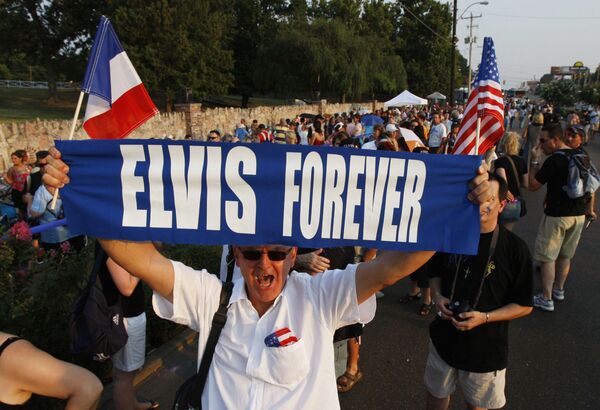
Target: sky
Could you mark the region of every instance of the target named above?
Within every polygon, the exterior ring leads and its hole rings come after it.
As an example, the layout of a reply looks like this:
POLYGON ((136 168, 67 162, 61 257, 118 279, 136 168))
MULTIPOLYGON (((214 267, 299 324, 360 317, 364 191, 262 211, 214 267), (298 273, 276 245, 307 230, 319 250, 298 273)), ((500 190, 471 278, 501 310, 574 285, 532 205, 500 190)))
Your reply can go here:
MULTIPOLYGON (((473 33, 477 38, 477 43, 473 45, 472 58, 473 70, 481 60, 481 48, 484 36, 490 36, 494 40, 501 81, 505 81, 505 88, 519 87, 523 81, 537 79, 550 71, 550 66, 570 66, 577 61, 581 61, 594 72, 600 63, 600 0, 488 0, 489 5, 478 4, 468 8, 463 17, 468 17, 471 12, 482 17, 473 20, 473 24, 479 26, 473 29, 473 33)), ((468 34, 469 19, 457 21, 458 47, 464 57, 468 59, 468 45, 464 41, 468 34)), ((458 0, 458 17, 471 4, 478 1, 458 0)), ((443 4, 449 0, 441 0, 443 4)))

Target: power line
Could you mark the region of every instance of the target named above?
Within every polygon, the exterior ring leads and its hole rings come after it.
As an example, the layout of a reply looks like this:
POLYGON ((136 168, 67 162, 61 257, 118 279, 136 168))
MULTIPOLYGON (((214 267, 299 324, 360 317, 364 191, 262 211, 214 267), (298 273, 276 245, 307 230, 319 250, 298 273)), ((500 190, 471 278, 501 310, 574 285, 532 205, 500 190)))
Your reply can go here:
POLYGON ((528 16, 510 15, 502 14, 486 13, 486 15, 494 16, 498 17, 515 18, 525 19, 542 20, 600 20, 600 17, 590 17, 586 16, 582 17, 563 17, 541 16, 528 16))
POLYGON ((400 0, 399 3, 403 5, 401 6, 407 11, 417 20, 425 27, 435 35, 441 39, 445 41, 449 41, 449 39, 439 34, 433 29, 423 21, 414 13, 403 3, 400 0))

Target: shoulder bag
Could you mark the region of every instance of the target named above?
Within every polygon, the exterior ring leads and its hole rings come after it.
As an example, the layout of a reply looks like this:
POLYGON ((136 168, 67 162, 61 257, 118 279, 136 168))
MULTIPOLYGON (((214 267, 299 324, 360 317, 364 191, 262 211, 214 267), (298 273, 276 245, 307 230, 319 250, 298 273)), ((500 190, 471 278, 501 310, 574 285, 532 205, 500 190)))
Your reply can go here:
POLYGON ((176 392, 175 400, 172 409, 175 410, 198 410, 202 408, 201 403, 201 398, 217 343, 222 330, 226 323, 228 306, 233 287, 232 279, 234 263, 231 247, 227 259, 227 268, 228 268, 226 281, 222 285, 219 308, 215 313, 213 317, 211 328, 200 364, 198 372, 183 383, 176 392))

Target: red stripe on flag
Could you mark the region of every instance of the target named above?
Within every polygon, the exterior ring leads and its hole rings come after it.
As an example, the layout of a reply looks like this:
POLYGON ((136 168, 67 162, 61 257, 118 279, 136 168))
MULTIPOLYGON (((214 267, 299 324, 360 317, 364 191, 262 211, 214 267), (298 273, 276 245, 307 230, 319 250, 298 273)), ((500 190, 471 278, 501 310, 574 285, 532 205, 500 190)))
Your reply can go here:
POLYGON ((286 327, 278 330, 274 332, 275 336, 279 336, 278 337, 290 332, 289 328, 286 327))
POLYGON ((280 346, 285 346, 289 344, 297 342, 299 340, 294 336, 292 336, 280 342, 280 346))
POLYGON ((110 110, 97 116, 91 118, 84 122, 83 126, 90 138, 97 139, 118 139, 123 138, 158 112, 146 90, 144 85, 142 83, 130 89, 114 102, 110 110))

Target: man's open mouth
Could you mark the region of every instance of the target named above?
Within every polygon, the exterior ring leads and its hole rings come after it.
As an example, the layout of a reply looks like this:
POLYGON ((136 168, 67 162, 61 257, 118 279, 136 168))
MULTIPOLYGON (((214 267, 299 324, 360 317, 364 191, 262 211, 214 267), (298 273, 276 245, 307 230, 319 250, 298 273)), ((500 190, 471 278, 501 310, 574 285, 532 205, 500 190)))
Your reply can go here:
POLYGON ((260 288, 267 288, 273 283, 274 279, 274 275, 272 275, 261 273, 259 273, 254 275, 256 281, 260 288))

